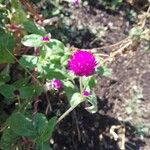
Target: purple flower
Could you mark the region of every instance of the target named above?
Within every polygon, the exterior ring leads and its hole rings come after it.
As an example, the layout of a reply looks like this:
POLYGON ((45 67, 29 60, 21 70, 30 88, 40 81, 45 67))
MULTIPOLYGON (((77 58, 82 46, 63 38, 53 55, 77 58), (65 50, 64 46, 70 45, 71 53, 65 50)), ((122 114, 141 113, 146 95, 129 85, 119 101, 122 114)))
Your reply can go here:
POLYGON ((79 0, 71 0, 71 4, 74 6, 80 5, 79 4, 79 0))
POLYGON ((42 41, 45 42, 49 42, 49 40, 50 40, 48 36, 44 36, 43 38, 42 36, 42 41))
POLYGON ((68 62, 68 69, 74 73, 75 75, 80 76, 89 76, 93 74, 95 70, 95 68, 97 64, 96 65, 96 60, 94 56, 91 52, 80 50, 77 51, 73 54, 68 62))
POLYGON ((62 82, 60 80, 56 79, 54 79, 53 81, 52 79, 51 85, 53 89, 58 90, 62 88, 62 82))
POLYGON ((85 89, 83 92, 83 96, 87 97, 88 96, 91 94, 87 91, 85 89))

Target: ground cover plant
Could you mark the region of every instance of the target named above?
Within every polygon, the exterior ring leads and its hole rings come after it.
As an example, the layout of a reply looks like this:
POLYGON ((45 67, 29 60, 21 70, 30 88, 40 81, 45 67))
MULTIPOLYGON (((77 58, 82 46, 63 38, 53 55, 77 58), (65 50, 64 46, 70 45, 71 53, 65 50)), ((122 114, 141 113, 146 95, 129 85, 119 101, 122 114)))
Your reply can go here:
POLYGON ((123 150, 128 149, 132 149, 136 150, 141 149, 147 150, 150 148, 149 141, 149 119, 150 115, 149 106, 149 88, 150 74, 149 69, 150 29, 150 9, 148 1, 124 1, 118 0, 106 1, 100 0, 96 1, 66 0, 55 0, 51 1, 41 0, 1 0, 0 3, 0 104, 0 149, 5 150, 26 150, 30 149, 43 150, 61 150, 65 149, 72 150, 80 150, 119 149, 123 150))

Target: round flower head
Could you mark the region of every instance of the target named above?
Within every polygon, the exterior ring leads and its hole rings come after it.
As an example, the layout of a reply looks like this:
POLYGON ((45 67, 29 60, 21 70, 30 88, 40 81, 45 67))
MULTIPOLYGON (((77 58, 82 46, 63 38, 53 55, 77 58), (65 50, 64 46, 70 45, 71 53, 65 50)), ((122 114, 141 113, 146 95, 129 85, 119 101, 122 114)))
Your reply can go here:
POLYGON ((91 52, 80 50, 77 51, 73 54, 68 62, 68 69, 74 73, 75 75, 80 76, 89 76, 93 74, 95 70, 96 64, 96 60, 94 56, 91 52))
POLYGON ((45 42, 49 42, 49 40, 50 40, 48 36, 44 36, 43 38, 42 36, 42 41, 45 42))
POLYGON ((60 80, 56 79, 54 79, 53 81, 52 79, 51 85, 53 89, 58 90, 62 88, 62 82, 60 80))
POLYGON ((83 96, 88 97, 90 94, 88 91, 84 90, 83 92, 83 96))

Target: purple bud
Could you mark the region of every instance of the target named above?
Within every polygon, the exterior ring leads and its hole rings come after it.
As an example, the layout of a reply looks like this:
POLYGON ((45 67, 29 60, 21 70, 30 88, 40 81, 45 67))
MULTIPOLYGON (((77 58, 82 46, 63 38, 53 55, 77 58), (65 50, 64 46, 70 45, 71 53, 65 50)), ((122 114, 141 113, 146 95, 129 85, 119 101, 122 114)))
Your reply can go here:
POLYGON ((52 80, 51 85, 53 89, 58 90, 62 88, 62 86, 63 86, 61 81, 57 79, 53 79, 55 80, 52 80))
POLYGON ((44 36, 43 38, 42 36, 42 41, 45 42, 49 42, 49 40, 50 40, 48 36, 44 36))
POLYGON ((84 90, 83 92, 83 96, 88 97, 90 94, 88 91, 84 90))
POLYGON ((80 5, 79 4, 79 0, 71 0, 71 4, 74 6, 80 5))

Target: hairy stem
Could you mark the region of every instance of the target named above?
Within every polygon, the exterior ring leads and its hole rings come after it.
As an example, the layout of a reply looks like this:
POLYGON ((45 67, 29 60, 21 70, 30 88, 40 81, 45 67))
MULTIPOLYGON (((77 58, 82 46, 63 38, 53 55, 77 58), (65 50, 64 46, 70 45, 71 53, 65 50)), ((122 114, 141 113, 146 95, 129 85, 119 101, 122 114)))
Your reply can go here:
POLYGON ((83 95, 83 86, 82 81, 82 77, 79 77, 80 90, 81 95, 83 95))
POLYGON ((63 119, 72 111, 74 110, 76 106, 72 107, 70 107, 67 111, 60 116, 57 121, 57 124, 63 119))

